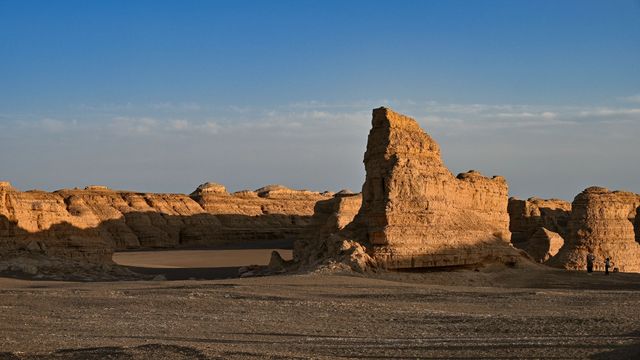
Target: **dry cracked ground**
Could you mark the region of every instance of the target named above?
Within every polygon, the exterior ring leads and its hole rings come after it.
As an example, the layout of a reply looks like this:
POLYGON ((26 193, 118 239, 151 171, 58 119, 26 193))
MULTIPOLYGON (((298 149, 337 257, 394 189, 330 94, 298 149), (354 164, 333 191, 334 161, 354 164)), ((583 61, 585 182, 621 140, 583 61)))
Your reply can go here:
POLYGON ((0 279, 0 359, 191 359, 318 358, 388 359, 443 358, 468 359, 544 358, 565 359, 640 359, 640 274, 592 274, 535 268, 490 268, 420 273, 379 273, 368 276, 333 274, 290 275, 240 279, 82 283, 0 279))

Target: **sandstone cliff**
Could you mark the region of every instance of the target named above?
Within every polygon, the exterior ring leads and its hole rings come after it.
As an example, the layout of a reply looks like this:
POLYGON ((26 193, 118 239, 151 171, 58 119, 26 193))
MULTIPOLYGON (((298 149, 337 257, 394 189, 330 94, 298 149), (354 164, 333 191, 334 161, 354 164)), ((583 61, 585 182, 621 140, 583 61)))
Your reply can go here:
POLYGON ((567 236, 568 226, 571 210, 571 204, 567 201, 556 199, 542 199, 534 197, 527 200, 521 200, 509 197, 508 208, 510 219, 509 229, 512 234, 512 242, 516 247, 518 243, 527 241, 537 232, 540 227, 560 234, 563 238, 567 236))
POLYGON ((367 177, 363 186, 363 204, 358 215, 367 227, 373 257, 386 268, 407 268, 449 266, 473 264, 490 259, 512 261, 520 254, 510 247, 509 218, 507 211, 508 189, 505 179, 498 176, 487 179, 474 170, 454 177, 443 164, 438 144, 421 129, 416 121, 385 108, 374 109, 372 124, 364 160, 367 177))
POLYGON ((501 177, 486 178, 474 170, 454 177, 441 160, 439 147, 431 137, 422 131, 416 121, 386 108, 380 108, 373 111, 372 129, 369 134, 364 160, 366 177, 362 192, 362 205, 354 221, 337 234, 324 239, 323 250, 331 257, 343 259, 345 252, 352 264, 356 258, 359 268, 373 261, 378 266, 393 269, 424 268, 478 264, 487 261, 515 262, 524 256, 510 245, 509 218, 507 211, 508 191, 506 181, 501 177), (366 253, 371 259, 364 258, 359 247, 364 245, 366 253))
MULTIPOLYGON (((310 224, 301 238, 294 243, 294 258, 305 266, 311 268, 326 264, 332 261, 349 263, 352 253, 348 251, 351 247, 349 242, 342 244, 346 240, 337 235, 344 231, 345 227, 351 223, 361 207, 362 199, 361 194, 353 194, 339 191, 333 198, 317 202, 314 211, 310 224)), ((356 260, 353 265, 363 271, 366 265, 358 266, 356 260)), ((360 246, 358 250, 363 250, 360 246)))
POLYGON ((568 228, 568 235, 565 244, 556 256, 550 259, 549 264, 563 268, 583 270, 586 268, 586 256, 588 251, 592 251, 596 257, 595 269, 602 269, 605 257, 610 257, 616 267, 625 272, 640 272, 640 195, 628 192, 612 191, 599 187, 590 187, 575 197, 572 206, 572 210, 568 228))
POLYGON ((62 190, 51 193, 39 191, 19 192, 6 183, 0 185, 0 257, 16 250, 36 251, 51 256, 79 259, 92 262, 110 262, 113 250, 144 248, 170 248, 182 246, 209 246, 227 243, 268 241, 275 240, 294 241, 310 221, 315 203, 320 200, 329 199, 331 195, 305 191, 292 190, 281 186, 274 186, 232 194, 227 193, 223 186, 209 183, 201 185, 192 195, 172 194, 157 194, 116 191, 100 186, 91 186, 84 189, 62 190))

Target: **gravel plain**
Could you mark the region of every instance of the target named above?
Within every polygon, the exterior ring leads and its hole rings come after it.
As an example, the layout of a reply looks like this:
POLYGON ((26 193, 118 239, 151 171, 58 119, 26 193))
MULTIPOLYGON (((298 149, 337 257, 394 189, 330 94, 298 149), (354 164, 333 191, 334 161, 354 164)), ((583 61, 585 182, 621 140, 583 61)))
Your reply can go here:
POLYGON ((490 267, 484 269, 412 273, 338 274, 322 273, 219 280, 140 281, 79 283, 0 278, 0 359, 215 359, 296 358, 411 359, 426 358, 481 359, 582 359, 640 359, 640 274, 614 274, 610 276, 536 268, 517 269, 490 267))

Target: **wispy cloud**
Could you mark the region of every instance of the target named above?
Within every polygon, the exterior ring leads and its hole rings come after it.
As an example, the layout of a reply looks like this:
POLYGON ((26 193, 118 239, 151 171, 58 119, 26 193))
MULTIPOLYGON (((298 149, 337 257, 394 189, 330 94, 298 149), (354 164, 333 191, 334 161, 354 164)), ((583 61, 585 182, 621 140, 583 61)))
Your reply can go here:
POLYGON ((182 119, 170 119, 166 120, 149 117, 114 117, 106 127, 106 129, 116 135, 129 137, 134 136, 150 136, 178 134, 205 135, 217 134, 222 127, 214 121, 197 121, 182 119))
POLYGON ((620 98, 618 99, 621 100, 621 101, 631 103, 640 103, 640 94, 637 94, 629 96, 620 98))
POLYGON ((123 135, 127 136, 134 135, 149 135, 158 129, 159 121, 153 118, 147 117, 138 118, 121 116, 112 119, 112 120, 107 126, 108 129, 119 135, 123 135))
MULTIPOLYGON (((365 100, 333 104, 314 100, 273 107, 269 109, 255 109, 248 107, 228 107, 220 111, 213 111, 193 102, 177 103, 168 102, 139 106, 128 103, 114 106, 110 109, 120 114, 81 122, 48 117, 31 120, 19 120, 14 123, 35 130, 50 132, 63 132, 83 128, 103 129, 122 136, 143 136, 169 134, 181 134, 187 136, 216 135, 252 131, 279 133, 284 136, 316 136, 316 134, 355 133, 366 131, 369 125, 370 109, 381 105, 390 106, 417 119, 427 129, 440 129, 450 133, 515 129, 536 129, 540 131, 554 131, 558 127, 575 127, 587 124, 640 123, 640 108, 629 106, 574 106, 510 104, 463 104, 410 100, 383 100, 365 100), (187 112, 180 113, 180 108, 187 112)), ((78 116, 92 116, 91 108, 87 107, 78 116)), ((97 114, 109 106, 96 108, 97 114)), ((5 127, 12 128, 9 119, 5 127)))
POLYGON ((145 178, 139 171, 157 165, 156 174, 165 174, 175 182, 183 181, 170 174, 185 174, 186 164, 197 162, 210 165, 189 170, 192 183, 208 179, 236 184, 254 182, 258 173, 261 182, 275 182, 294 178, 299 184, 358 188, 362 180, 362 156, 371 122, 371 109, 384 105, 413 117, 440 143, 446 163, 454 172, 477 168, 488 173, 505 175, 520 192, 534 191, 539 184, 550 183, 548 190, 558 186, 548 178, 576 178, 562 190, 567 194, 589 184, 606 184, 606 175, 620 173, 624 179, 638 179, 638 170, 627 165, 634 163, 640 129, 640 107, 632 103, 608 105, 465 104, 412 100, 383 99, 336 103, 312 101, 261 108, 249 107, 193 107, 193 111, 172 111, 176 103, 142 107, 132 104, 117 105, 108 111, 84 109, 64 116, 60 114, 6 114, 0 123, 0 154, 22 154, 19 150, 27 146, 43 156, 18 155, 33 168, 45 166, 66 167, 73 177, 86 176, 86 172, 76 169, 99 167, 90 173, 99 180, 108 177, 138 176, 146 182, 154 182, 157 177, 145 178), (601 168, 603 173, 597 177, 591 173, 601 168), (586 166, 597 162, 600 167, 586 166), (59 147, 61 137, 65 146, 59 147))

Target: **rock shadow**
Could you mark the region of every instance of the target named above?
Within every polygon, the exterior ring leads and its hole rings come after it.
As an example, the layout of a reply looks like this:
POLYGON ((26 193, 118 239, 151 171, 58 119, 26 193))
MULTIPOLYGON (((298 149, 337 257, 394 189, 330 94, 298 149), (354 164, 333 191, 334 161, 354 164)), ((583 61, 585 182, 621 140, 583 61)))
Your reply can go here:
MULTIPOLYGON (((21 256, 35 256, 43 259, 54 258, 97 265, 112 264, 112 254, 117 251, 201 250, 293 249, 293 241, 299 238, 309 224, 311 216, 276 214, 267 214, 252 216, 233 214, 211 214, 207 213, 185 216, 172 215, 158 212, 130 212, 120 218, 104 221, 93 227, 85 228, 77 227, 65 221, 35 232, 25 230, 4 215, 0 215, 0 261, 21 256)), ((152 268, 129 266, 128 268, 138 273, 152 275, 164 275, 169 280, 188 279, 215 279, 237 277, 239 266, 225 266, 205 268, 152 268)), ((4 275, 17 276, 4 271, 4 275)), ((270 261, 267 254, 264 263, 270 261)))

